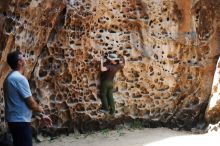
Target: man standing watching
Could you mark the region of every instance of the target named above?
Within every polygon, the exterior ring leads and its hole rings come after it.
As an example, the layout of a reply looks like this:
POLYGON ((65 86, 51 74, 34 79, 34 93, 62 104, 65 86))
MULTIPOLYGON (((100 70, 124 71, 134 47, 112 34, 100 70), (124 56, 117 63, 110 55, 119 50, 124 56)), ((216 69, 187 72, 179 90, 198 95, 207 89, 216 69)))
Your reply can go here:
POLYGON ((21 52, 17 51, 16 51, 9 53, 7 56, 7 62, 10 67, 11 67, 12 71, 9 73, 4 82, 3 87, 5 102, 5 117, 6 121, 8 124, 9 129, 12 135, 13 141, 14 146, 32 146, 32 136, 31 123, 32 111, 38 113, 40 116, 44 124, 49 127, 52 126, 52 122, 50 118, 42 113, 44 112, 43 108, 37 104, 37 103, 32 96, 28 81, 24 75, 23 77, 23 75, 25 68, 25 61, 21 52))

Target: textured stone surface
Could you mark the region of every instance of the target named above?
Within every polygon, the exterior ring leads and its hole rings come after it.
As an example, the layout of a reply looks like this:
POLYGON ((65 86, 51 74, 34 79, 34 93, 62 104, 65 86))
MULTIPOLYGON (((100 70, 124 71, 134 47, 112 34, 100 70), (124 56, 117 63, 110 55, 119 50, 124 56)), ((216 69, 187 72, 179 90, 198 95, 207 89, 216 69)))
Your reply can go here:
MULTIPOLYGON (((30 81, 34 97, 40 101, 46 111, 54 120, 54 125, 58 127, 67 127, 71 130, 78 129, 83 131, 108 127, 134 119, 141 119, 147 125, 162 125, 189 129, 197 124, 204 121, 204 112, 209 99, 217 57, 220 52, 218 43, 219 25, 218 13, 219 7, 219 0, 194 0, 190 1, 174 0, 16 0, 6 1, 1 1, 0 12, 0 88, 5 77, 10 70, 5 62, 7 53, 12 50, 19 49, 24 53, 27 60, 27 70, 25 74, 30 81), (109 51, 116 52, 121 55, 125 56, 126 64, 124 69, 118 73, 115 79, 114 94, 117 112, 116 117, 106 116, 101 113, 97 112, 101 103, 99 97, 99 59, 109 51)), ((1 121, 4 121, 3 97, 1 89, 0 105, 1 121)), ((38 121, 34 120, 33 125, 39 127, 38 121)))
MULTIPOLYGON (((218 58, 218 61, 216 65, 216 68, 213 81, 211 93, 210 98, 209 104, 206 110, 205 117, 206 121, 209 123, 214 124, 209 126, 211 127, 215 127, 214 129, 218 129, 216 127, 219 127, 220 123, 220 117, 219 112, 220 114, 220 108, 219 89, 219 83, 220 79, 219 74, 220 74, 219 70, 220 66, 220 58, 218 58)), ((218 15, 216 15, 216 26, 217 26, 216 30, 217 36, 216 34, 217 40, 217 46, 219 50, 220 40, 220 16, 218 15)), ((216 7, 220 8, 220 2, 218 2, 217 4, 216 2, 216 7)), ((218 14, 220 11, 220 9, 218 9, 218 14)), ((212 131, 212 128, 210 128, 211 129, 212 131)))
POLYGON ((208 122, 212 124, 218 124, 218 123, 220 120, 220 105, 219 101, 220 103, 219 95, 220 91, 219 87, 220 75, 220 58, 219 58, 216 66, 216 70, 214 76, 212 88, 210 99, 210 101, 205 114, 206 117, 205 117, 207 121, 208 122))

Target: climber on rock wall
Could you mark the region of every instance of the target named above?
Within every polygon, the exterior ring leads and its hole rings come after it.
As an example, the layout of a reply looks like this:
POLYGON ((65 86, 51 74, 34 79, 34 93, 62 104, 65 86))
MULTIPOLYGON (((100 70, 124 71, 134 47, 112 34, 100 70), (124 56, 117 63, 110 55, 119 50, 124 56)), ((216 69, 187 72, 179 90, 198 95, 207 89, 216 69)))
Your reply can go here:
POLYGON ((45 111, 43 109, 34 99, 31 92, 28 81, 24 75, 23 74, 25 70, 25 60, 23 57, 22 53, 19 51, 15 51, 10 53, 9 53, 7 57, 7 62, 9 66, 10 66, 12 70, 8 75, 4 81, 3 87, 5 102, 5 114, 6 122, 8 123, 9 131, 11 132, 14 146, 32 146, 32 136, 31 123, 32 111, 36 113, 41 119, 44 124, 48 127, 52 127, 52 121, 49 117, 42 113, 45 111))
POLYGON ((115 105, 113 95, 113 82, 115 74, 124 67, 125 63, 125 61, 124 57, 118 58, 118 55, 114 53, 108 53, 107 60, 107 61, 103 63, 103 59, 101 59, 101 65, 100 86, 101 98, 102 106, 100 112, 107 113, 111 113, 109 114, 114 115, 115 111, 115 105))

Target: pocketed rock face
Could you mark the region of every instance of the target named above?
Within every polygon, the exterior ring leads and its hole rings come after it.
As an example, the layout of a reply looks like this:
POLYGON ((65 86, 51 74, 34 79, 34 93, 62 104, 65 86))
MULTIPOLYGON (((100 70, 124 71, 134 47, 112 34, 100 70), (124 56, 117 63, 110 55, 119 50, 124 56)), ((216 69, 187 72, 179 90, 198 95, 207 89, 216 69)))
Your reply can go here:
MULTIPOLYGON (((219 126, 220 117, 219 112, 220 114, 220 105, 219 100, 220 102, 219 95, 219 83, 220 79, 219 75, 220 63, 220 58, 218 58, 218 63, 217 61, 216 68, 214 78, 212 86, 211 94, 209 104, 206 110, 205 117, 206 117, 206 121, 214 125, 209 126, 212 128, 212 127, 219 126)), ((217 37, 216 35, 218 42, 218 48, 220 44, 220 19, 219 15, 216 15, 217 22, 216 24, 217 26, 216 31, 217 37)), ((217 6, 220 7, 220 3, 219 2, 217 6)), ((218 10, 218 14, 220 12, 219 8, 218 10)), ((215 127, 214 129, 216 129, 215 127)))
MULTIPOLYGON (((55 127, 68 127, 71 131, 76 128, 80 130, 90 130, 113 126, 134 119, 142 119, 146 125, 150 124, 159 123, 166 126, 190 129, 200 122, 204 122, 204 113, 209 97, 217 58, 215 56, 220 54, 217 34, 219 27, 219 21, 217 17, 219 6, 215 0, 195 0, 191 1, 173 0, 58 0, 12 0, 4 3, 5 6, 0 8, 0 43, 0 58, 1 62, 0 87, 10 69, 5 63, 7 53, 18 48, 24 53, 27 60, 26 75, 30 81, 34 97, 40 101, 48 115, 52 116, 55 127), (126 63, 124 69, 117 74, 115 79, 114 94, 117 112, 115 118, 98 112, 101 105, 99 91, 99 66, 101 57, 106 55, 109 51, 115 52, 125 57, 126 63), (8 9, 4 9, 7 5, 8 9)), ((3 96, 1 89, 0 108, 1 112, 1 121, 4 121, 3 96)), ((34 120, 32 124, 39 128, 38 120, 34 120)))

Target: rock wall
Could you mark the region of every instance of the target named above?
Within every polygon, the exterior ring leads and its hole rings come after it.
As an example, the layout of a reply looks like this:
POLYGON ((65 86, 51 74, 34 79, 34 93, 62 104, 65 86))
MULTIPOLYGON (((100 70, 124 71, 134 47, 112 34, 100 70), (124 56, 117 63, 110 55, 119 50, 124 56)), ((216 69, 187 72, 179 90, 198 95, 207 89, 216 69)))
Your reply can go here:
MULTIPOLYGON (((215 128, 213 129, 219 129, 216 127, 219 127, 220 123, 220 99, 219 95, 220 93, 219 89, 220 73, 219 71, 220 67, 220 58, 218 58, 218 61, 216 65, 216 68, 213 81, 211 93, 210 98, 209 104, 206 110, 205 117, 207 122, 213 124, 215 128)), ((216 30, 217 36, 216 36, 218 41, 217 44, 219 49, 220 41, 220 16, 218 15, 216 15, 217 26, 216 30)), ((216 7, 220 8, 220 3, 219 1, 216 5, 218 6, 216 7)), ((218 10, 218 14, 220 11, 220 9, 219 9, 218 10)))
MULTIPOLYGON (((189 129, 195 127, 197 123, 204 122, 204 112, 209 99, 215 67, 219 53, 219 21, 217 17, 220 0, 193 0, 189 1, 175 0, 1 0, 0 5, 0 83, 1 91, 0 102, 1 126, 4 127, 4 102, 2 90, 2 82, 10 70, 6 63, 7 53, 18 48, 25 54, 27 65, 25 74, 29 79, 34 97, 39 100, 48 115, 52 116, 55 127, 68 127, 71 131, 75 129, 84 130, 91 130, 109 127, 134 119, 142 119, 146 125, 159 123, 159 125, 189 129), (101 104, 99 90, 99 69, 101 56, 105 56, 109 52, 114 52, 125 57, 126 63, 125 68, 115 76, 114 95, 117 113, 114 117, 97 112, 101 104)), ((32 123, 38 128, 42 128, 35 118, 32 123)))
POLYGON ((220 58, 219 58, 216 66, 216 70, 214 76, 213 82, 212 89, 210 97, 210 101, 207 108, 205 115, 206 116, 206 120, 211 124, 216 124, 220 121, 220 117, 219 113, 220 109, 219 104, 219 93, 220 93, 219 89, 220 73, 219 75, 220 71, 220 58))

